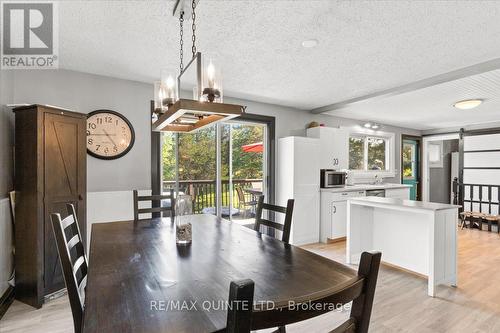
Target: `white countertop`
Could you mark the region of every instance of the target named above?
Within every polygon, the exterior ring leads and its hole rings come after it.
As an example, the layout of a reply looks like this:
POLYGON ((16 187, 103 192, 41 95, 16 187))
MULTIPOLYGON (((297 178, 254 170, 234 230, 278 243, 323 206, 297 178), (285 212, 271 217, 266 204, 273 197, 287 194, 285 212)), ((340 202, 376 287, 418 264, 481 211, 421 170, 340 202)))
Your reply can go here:
POLYGON ((406 200, 395 198, 373 197, 360 197, 358 198, 353 198, 349 199, 352 203, 372 206, 376 205, 377 206, 383 205, 384 206, 396 206, 399 208, 406 208, 426 210, 436 211, 440 210, 453 209, 457 209, 461 206, 455 205, 438 203, 430 202, 426 202, 410 200, 406 200))
POLYGON ((358 191, 369 190, 388 189, 409 188, 413 186, 406 184, 386 183, 381 184, 365 184, 347 185, 343 187, 331 188, 321 188, 320 190, 323 192, 343 192, 358 191))

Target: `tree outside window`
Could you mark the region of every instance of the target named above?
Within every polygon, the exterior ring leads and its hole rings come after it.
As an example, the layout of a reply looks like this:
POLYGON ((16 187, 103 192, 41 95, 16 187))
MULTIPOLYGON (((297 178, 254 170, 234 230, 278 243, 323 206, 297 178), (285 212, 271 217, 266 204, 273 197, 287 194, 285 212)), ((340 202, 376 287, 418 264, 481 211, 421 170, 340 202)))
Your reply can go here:
POLYGON ((364 143, 365 139, 358 137, 349 137, 349 170, 364 170, 364 143))
POLYGON ((415 178, 415 168, 416 160, 415 145, 413 144, 404 143, 403 146, 403 153, 402 151, 403 159, 403 177, 406 179, 411 179, 415 178))
POLYGON ((368 154, 368 170, 386 170, 386 140, 379 138, 367 137, 368 150, 367 148, 368 154))
POLYGON ((349 170, 359 170, 364 171, 375 170, 384 171, 388 170, 387 159, 387 139, 379 137, 365 136, 351 136, 349 139, 349 170))

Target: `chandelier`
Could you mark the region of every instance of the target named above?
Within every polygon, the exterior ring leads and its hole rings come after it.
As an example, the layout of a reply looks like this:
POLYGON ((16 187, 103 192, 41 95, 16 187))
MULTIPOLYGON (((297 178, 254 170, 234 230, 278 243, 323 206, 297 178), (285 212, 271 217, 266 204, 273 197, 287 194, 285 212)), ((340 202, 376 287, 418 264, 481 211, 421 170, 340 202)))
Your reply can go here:
POLYGON ((190 132, 198 130, 217 122, 237 117, 245 113, 246 106, 223 103, 222 72, 215 66, 215 62, 210 57, 206 63, 201 53, 196 50, 196 0, 192 0, 190 7, 186 8, 187 0, 177 0, 174 11, 174 16, 179 15, 180 37, 180 59, 179 74, 176 82, 173 77, 163 70, 161 74, 161 80, 154 83, 154 107, 152 119, 152 131, 190 132), (192 29, 192 58, 185 68, 183 63, 184 41, 184 18, 188 9, 191 11, 192 29))

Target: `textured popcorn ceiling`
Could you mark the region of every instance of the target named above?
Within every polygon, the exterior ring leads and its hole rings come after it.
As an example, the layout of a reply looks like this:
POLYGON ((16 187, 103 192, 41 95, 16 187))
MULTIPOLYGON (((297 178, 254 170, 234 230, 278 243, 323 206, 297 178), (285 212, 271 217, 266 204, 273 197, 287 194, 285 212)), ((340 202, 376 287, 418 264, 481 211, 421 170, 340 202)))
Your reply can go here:
MULTIPOLYGON (((210 55, 223 67, 225 94, 300 108, 307 110, 385 89, 394 87, 500 57, 500 1, 258 1, 237 1, 201 0, 198 9, 198 50, 210 55), (312 38, 319 40, 319 45, 311 50, 301 47, 301 41, 312 38)), ((60 33, 60 67, 80 71, 140 81, 150 82, 159 77, 161 68, 178 69, 178 22, 171 14, 174 1, 95 1, 59 1, 60 33)), ((185 26, 185 63, 190 56, 190 21, 185 26)), ((369 106, 354 114, 360 118, 378 120, 378 115, 371 111, 369 106)), ((410 127, 427 127, 442 120, 430 118, 424 124, 407 122, 410 127)), ((440 101, 440 93, 432 95, 437 105, 448 101, 440 101)), ((398 110, 404 111, 407 104, 402 100, 398 110)), ((401 121, 386 117, 396 124, 401 121)))

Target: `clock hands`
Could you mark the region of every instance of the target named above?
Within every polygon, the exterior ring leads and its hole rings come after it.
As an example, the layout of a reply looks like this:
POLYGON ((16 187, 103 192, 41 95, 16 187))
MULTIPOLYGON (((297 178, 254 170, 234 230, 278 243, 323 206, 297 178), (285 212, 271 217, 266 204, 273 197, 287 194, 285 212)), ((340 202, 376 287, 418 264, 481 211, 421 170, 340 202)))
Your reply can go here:
POLYGON ((117 136, 114 134, 88 134, 88 136, 117 136))
POLYGON ((105 134, 110 140, 114 145, 115 147, 119 147, 117 145, 111 137, 104 128, 103 131, 105 134))

